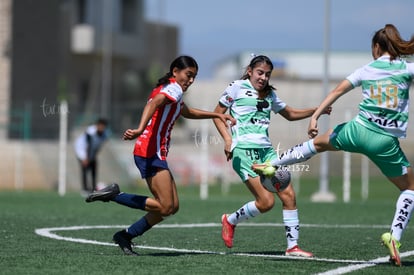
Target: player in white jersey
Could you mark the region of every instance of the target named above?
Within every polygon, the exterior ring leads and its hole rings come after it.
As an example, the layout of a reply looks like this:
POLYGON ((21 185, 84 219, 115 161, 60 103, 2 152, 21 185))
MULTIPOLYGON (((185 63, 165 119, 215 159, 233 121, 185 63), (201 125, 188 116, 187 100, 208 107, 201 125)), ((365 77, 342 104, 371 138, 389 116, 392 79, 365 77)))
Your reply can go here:
MULTIPOLYGON (((409 63, 404 60, 404 56, 414 54, 414 36, 408 41, 403 40, 395 26, 388 24, 383 28, 377 31, 372 38, 372 51, 373 61, 352 73, 327 95, 311 118, 308 129, 310 140, 291 148, 270 164, 274 166, 288 165, 306 160, 319 152, 340 150, 364 154, 372 160, 382 172, 401 192, 397 201, 395 214, 392 223, 390 232, 385 233, 380 237, 389 250, 391 262, 398 266, 402 265, 399 253, 400 241, 403 232, 407 226, 414 207, 414 176, 412 168, 400 146, 398 138, 405 138, 408 120, 409 94, 409 89, 414 76, 414 63, 409 63), (325 108, 332 105, 338 98, 358 86, 362 87, 363 100, 359 105, 359 113, 355 118, 348 122, 338 125, 323 135, 317 136, 318 132, 317 121, 325 108)), ((267 165, 253 165, 253 169, 262 169, 267 165)))
MULTIPOLYGON (((250 63, 245 74, 241 80, 236 80, 227 87, 220 99, 215 111, 224 114, 228 109, 237 122, 231 129, 232 136, 221 121, 214 120, 217 128, 225 142, 225 153, 228 160, 232 159, 233 167, 256 199, 245 204, 238 210, 228 215, 222 214, 222 238, 227 247, 232 248, 235 228, 238 223, 268 211, 273 207, 275 201, 274 196, 262 186, 259 175, 251 168, 253 163, 276 159, 277 155, 273 148, 268 134, 271 112, 278 113, 288 120, 300 120, 311 116, 316 108, 296 109, 287 105, 276 95, 275 90, 268 82, 274 66, 268 57, 261 55, 253 58, 250 63)), ((300 249, 298 245, 299 231, 299 220, 294 189, 288 181, 276 192, 283 204, 283 220, 285 225, 287 244, 286 255, 312 257, 312 253, 300 249)), ((326 112, 330 113, 330 106, 326 112)))

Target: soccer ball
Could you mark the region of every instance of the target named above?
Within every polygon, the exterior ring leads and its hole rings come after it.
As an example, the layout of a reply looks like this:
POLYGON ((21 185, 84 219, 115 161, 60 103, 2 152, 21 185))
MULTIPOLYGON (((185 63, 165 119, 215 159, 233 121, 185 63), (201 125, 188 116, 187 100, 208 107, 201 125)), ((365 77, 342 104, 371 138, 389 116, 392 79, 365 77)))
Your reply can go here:
POLYGON ((291 176, 289 171, 281 169, 280 169, 276 171, 276 172, 273 176, 269 177, 270 176, 260 175, 260 181, 264 188, 273 193, 276 193, 284 190, 289 184, 291 180, 291 176))

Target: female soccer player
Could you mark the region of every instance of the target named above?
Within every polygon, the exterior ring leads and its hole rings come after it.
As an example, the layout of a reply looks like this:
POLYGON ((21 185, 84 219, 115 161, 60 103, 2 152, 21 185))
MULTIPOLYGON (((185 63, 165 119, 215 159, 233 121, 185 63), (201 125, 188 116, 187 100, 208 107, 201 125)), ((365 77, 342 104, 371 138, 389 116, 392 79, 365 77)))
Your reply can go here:
MULTIPOLYGON (((401 192, 397 201, 395 214, 391 226, 391 230, 381 236, 382 241, 389 249, 391 262, 398 266, 401 265, 399 250, 401 237, 408 223, 414 207, 414 175, 411 166, 399 144, 398 138, 405 138, 408 121, 409 99, 409 90, 414 74, 414 64, 406 62, 402 57, 414 54, 414 35, 408 42, 402 39, 399 32, 393 24, 388 24, 374 33, 371 44, 373 61, 352 73, 327 95, 311 118, 308 129, 310 140, 291 148, 270 164, 274 166, 286 165, 303 161, 321 152, 340 150, 364 154, 374 162, 381 171, 401 192), (363 100, 359 105, 359 113, 353 120, 339 125, 329 130, 325 134, 318 136, 317 121, 325 108, 332 105, 338 98, 358 86, 362 87, 363 100)), ((262 169, 264 165, 254 165, 253 169, 262 169)))
MULTIPOLYGON (((317 108, 295 109, 285 104, 275 93, 275 88, 268 84, 273 68, 273 64, 267 56, 260 55, 253 58, 241 80, 236 80, 229 85, 222 95, 214 111, 223 114, 229 109, 232 116, 238 121, 232 128, 232 135, 227 131, 225 123, 214 118, 215 125, 225 142, 225 153, 228 160, 232 159, 232 164, 234 169, 256 199, 245 204, 241 208, 229 215, 222 214, 222 237, 225 244, 230 249, 233 245, 233 239, 235 227, 238 223, 270 210, 274 204, 274 195, 265 189, 261 184, 259 175, 251 169, 253 163, 277 159, 277 154, 273 149, 268 133, 271 112, 278 113, 290 121, 303 119, 311 116, 317 108)), ((283 205, 283 220, 285 224, 287 243, 286 255, 313 257, 312 253, 300 249, 297 243, 299 236, 299 221, 294 190, 290 181, 281 186, 278 195, 283 205)), ((331 108, 326 108, 328 114, 331 108)))
POLYGON ((117 184, 113 184, 104 189, 92 193, 86 198, 86 202, 101 201, 113 201, 126 206, 147 211, 146 215, 126 229, 114 234, 113 241, 118 244, 122 251, 127 255, 138 255, 131 247, 131 240, 135 237, 140 236, 167 217, 176 213, 179 208, 179 203, 175 181, 170 171, 166 160, 169 149, 171 131, 175 122, 180 115, 189 119, 198 119, 217 118, 225 124, 229 120, 234 124, 235 120, 230 116, 201 110, 188 107, 183 100, 183 94, 193 83, 198 71, 198 63, 190 56, 180 56, 171 63, 169 72, 160 79, 150 95, 147 103, 144 109, 137 129, 129 129, 124 132, 123 139, 128 140, 136 139, 134 151, 134 157, 136 165, 154 197, 150 197, 132 194, 121 193, 117 184))

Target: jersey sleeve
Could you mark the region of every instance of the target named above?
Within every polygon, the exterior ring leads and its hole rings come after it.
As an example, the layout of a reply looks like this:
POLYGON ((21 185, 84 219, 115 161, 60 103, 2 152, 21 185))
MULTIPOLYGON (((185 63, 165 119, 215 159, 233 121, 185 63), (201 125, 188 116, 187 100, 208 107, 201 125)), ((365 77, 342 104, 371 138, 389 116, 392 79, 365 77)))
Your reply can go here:
POLYGON ((174 102, 176 102, 180 100, 182 98, 183 94, 182 88, 176 83, 170 83, 162 88, 160 92, 160 93, 164 95, 169 99, 174 102))
POLYGON ((286 107, 286 103, 281 100, 276 94, 275 91, 272 91, 272 111, 275 113, 277 113, 282 110, 286 107))
POLYGON ((233 83, 230 83, 223 93, 219 99, 219 101, 220 103, 228 108, 232 105, 236 96, 236 91, 237 93, 238 89, 236 82, 231 82, 233 83))
POLYGON ((345 78, 351 83, 354 88, 360 86, 362 82, 362 78, 361 76, 364 69, 364 67, 362 68, 360 68, 355 71, 347 77, 345 78))
POLYGON ((409 73, 412 77, 413 79, 414 77, 414 63, 409 62, 405 63, 407 64, 407 68, 409 73))
POLYGON ((87 140, 87 133, 85 132, 77 138, 74 144, 74 148, 77 158, 83 161, 87 159, 87 145, 88 147, 87 140))

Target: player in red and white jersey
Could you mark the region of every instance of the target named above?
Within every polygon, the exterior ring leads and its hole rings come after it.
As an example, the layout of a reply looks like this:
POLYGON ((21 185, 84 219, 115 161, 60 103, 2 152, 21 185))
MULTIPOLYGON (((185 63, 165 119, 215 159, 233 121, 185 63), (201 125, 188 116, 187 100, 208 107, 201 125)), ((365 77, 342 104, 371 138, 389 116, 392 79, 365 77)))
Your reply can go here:
POLYGON ((227 114, 221 114, 188 107, 183 100, 183 95, 194 81, 198 71, 198 64, 191 56, 180 56, 171 63, 169 72, 160 79, 152 92, 144 109, 138 127, 134 129, 127 129, 123 135, 124 140, 130 140, 137 139, 134 148, 134 158, 136 165, 154 197, 152 198, 145 196, 133 194, 121 193, 118 184, 114 183, 103 189, 92 193, 86 198, 86 202, 101 201, 113 201, 132 208, 148 211, 143 217, 126 229, 116 232, 113 236, 113 241, 118 244, 122 251, 127 255, 138 255, 132 249, 132 239, 143 234, 166 217, 176 213, 179 207, 179 203, 175 181, 168 167, 166 159, 168 153, 171 133, 174 124, 180 115, 189 119, 199 119, 218 118, 226 124, 228 120, 235 124, 234 118, 227 114))
POLYGON ((151 157, 156 154, 161 159, 165 160, 167 155, 170 139, 171 131, 176 120, 179 116, 184 105, 183 98, 182 100, 183 91, 181 87, 174 78, 169 78, 170 83, 166 85, 156 87, 152 92, 149 98, 148 102, 152 101, 155 96, 162 95, 166 97, 170 102, 156 109, 144 131, 137 139, 134 150, 134 155, 142 157, 151 157))

